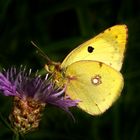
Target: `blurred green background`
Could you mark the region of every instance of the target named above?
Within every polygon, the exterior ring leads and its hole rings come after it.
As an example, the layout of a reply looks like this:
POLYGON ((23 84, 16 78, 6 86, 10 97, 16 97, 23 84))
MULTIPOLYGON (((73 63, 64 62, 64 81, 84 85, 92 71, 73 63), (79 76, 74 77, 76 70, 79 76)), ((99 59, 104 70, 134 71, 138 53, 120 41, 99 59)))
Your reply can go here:
MULTIPOLYGON (((56 61, 62 61, 67 54, 74 48, 88 39, 99 33, 105 29, 116 24, 124 24, 128 25, 129 35, 125 60, 122 71, 125 81, 125 86, 121 96, 119 99, 107 112, 100 116, 91 116, 78 109, 73 109, 71 110, 75 117, 76 121, 75 124, 73 121, 67 114, 59 109, 52 107, 48 107, 45 111, 45 113, 40 125, 39 129, 34 132, 32 132, 24 137, 28 140, 102 140, 140 140, 140 118, 139 116, 140 98, 140 40, 139 36, 140 30, 140 0, 63 0, 42 0, 38 1, 28 0, 0 0, 0 69, 4 68, 8 68, 14 65, 16 66, 23 65, 33 68, 33 70, 42 69, 44 64, 43 58, 36 54, 36 49, 31 45, 30 41, 32 40, 52 59, 56 61)), ((12 101, 11 97, 5 97, 0 94, 0 110, 6 119, 9 115, 12 105, 12 101)), ((0 121, 0 140, 12 140, 12 134, 0 121)))

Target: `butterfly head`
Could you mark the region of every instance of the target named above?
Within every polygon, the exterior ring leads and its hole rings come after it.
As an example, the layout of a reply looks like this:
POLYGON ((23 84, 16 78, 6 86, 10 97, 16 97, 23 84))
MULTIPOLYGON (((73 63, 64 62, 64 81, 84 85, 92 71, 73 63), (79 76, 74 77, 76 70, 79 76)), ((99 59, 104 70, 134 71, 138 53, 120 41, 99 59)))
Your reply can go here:
POLYGON ((46 64, 45 67, 45 68, 47 71, 48 72, 52 75, 52 80, 54 83, 55 85, 56 83, 56 86, 60 87, 60 88, 64 86, 64 81, 65 77, 64 79, 64 74, 61 68, 60 67, 60 63, 58 62, 51 62, 50 64, 46 64))
POLYGON ((58 62, 51 61, 51 62, 45 65, 45 68, 47 71, 48 72, 51 74, 55 73, 55 71, 60 71, 60 63, 58 62))

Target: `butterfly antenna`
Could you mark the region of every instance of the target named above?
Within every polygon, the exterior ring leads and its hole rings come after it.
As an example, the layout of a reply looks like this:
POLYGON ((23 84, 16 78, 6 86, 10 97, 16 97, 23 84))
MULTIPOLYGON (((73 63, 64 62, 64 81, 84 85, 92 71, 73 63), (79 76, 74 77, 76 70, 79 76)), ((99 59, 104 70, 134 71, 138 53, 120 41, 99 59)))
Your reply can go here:
POLYGON ((48 56, 36 45, 32 40, 31 43, 35 48, 36 46, 36 48, 42 57, 46 59, 48 62, 49 63, 51 63, 52 62, 48 56))

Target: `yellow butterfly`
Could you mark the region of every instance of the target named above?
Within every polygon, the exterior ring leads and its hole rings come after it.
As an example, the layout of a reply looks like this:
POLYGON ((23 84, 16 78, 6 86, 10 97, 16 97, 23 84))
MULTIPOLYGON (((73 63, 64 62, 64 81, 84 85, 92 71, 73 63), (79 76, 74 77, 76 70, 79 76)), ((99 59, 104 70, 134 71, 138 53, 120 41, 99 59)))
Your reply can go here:
POLYGON ((116 100, 119 97, 124 85, 123 77, 120 72, 119 72, 122 66, 127 38, 127 25, 117 25, 107 29, 103 32, 74 49, 64 60, 61 64, 52 62, 52 63, 45 66, 45 68, 53 73, 55 81, 58 86, 66 86, 66 94, 70 96, 71 99, 75 100, 80 100, 78 107, 92 115, 97 115, 101 114, 107 110, 116 100))

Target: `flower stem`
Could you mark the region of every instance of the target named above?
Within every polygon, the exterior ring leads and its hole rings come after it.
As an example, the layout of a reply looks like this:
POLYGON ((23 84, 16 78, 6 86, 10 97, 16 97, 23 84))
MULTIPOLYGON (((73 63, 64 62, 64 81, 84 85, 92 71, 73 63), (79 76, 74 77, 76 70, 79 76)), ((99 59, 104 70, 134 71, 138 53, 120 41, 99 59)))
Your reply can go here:
POLYGON ((0 119, 3 124, 8 128, 15 133, 14 129, 10 126, 10 124, 6 121, 0 111, 0 119))
POLYGON ((14 133, 13 138, 13 140, 19 140, 19 134, 18 133, 14 133))

